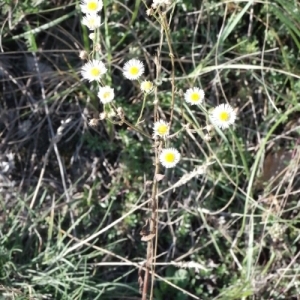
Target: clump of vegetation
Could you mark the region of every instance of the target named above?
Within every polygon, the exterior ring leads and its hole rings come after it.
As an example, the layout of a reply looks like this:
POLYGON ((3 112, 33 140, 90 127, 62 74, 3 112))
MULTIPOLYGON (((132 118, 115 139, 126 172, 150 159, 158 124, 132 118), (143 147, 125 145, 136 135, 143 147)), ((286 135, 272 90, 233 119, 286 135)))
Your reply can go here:
POLYGON ((2 16, 0 68, 1 85, 0 106, 0 125, 2 141, 0 151, 0 292, 3 299, 123 299, 299 299, 298 195, 299 125, 299 63, 300 37, 298 12, 300 7, 297 2, 277 0, 270 3, 173 0, 136 1, 125 3, 108 0, 87 0, 72 2, 61 0, 54 4, 50 1, 4 1, 2 16))

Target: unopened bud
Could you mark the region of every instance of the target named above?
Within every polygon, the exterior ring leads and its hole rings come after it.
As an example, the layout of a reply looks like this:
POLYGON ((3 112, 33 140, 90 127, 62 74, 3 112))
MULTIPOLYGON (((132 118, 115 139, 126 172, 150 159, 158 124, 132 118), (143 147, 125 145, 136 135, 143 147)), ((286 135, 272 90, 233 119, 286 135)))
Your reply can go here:
POLYGON ((210 140, 211 142, 211 136, 209 134, 205 134, 204 139, 204 140, 209 142, 210 140))
POLYGON ((122 108, 123 107, 118 107, 117 109, 117 113, 120 118, 122 119, 124 116, 124 112, 122 108))
POLYGON ((147 15, 150 16, 153 14, 153 9, 151 8, 149 9, 147 9, 146 12, 147 15))
POLYGON ((205 127, 208 132, 211 132, 209 131, 213 130, 214 126, 210 124, 211 125, 208 125, 205 127))
POLYGON ((107 115, 107 113, 105 112, 103 112, 99 114, 99 119, 102 120, 106 119, 107 115))
POLYGON ((94 118, 90 120, 88 124, 89 126, 93 127, 97 127, 99 122, 99 119, 94 118))
POLYGON ((84 60, 88 58, 88 54, 85 50, 81 50, 83 51, 80 51, 79 55, 80 59, 84 60))
POLYGON ((107 116, 110 118, 112 118, 116 116, 116 115, 115 111, 111 110, 108 114, 107 116))
POLYGON ((95 51, 101 52, 99 51, 101 51, 101 46, 98 42, 95 46, 95 51))

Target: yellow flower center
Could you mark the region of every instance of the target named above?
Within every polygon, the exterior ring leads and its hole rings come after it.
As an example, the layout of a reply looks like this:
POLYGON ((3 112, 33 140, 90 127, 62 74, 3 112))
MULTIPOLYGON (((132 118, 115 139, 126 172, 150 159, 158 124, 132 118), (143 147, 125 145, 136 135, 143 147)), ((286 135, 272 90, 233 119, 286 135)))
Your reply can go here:
POLYGON ((148 81, 146 81, 142 83, 142 89, 146 91, 147 91, 151 90, 153 86, 152 82, 148 81))
POLYGON ((157 130, 160 135, 165 135, 168 131, 168 126, 165 124, 161 124, 158 128, 157 130))
POLYGON ((166 153, 165 156, 165 161, 169 163, 171 163, 175 161, 175 154, 173 153, 166 153))
POLYGON ((97 9, 97 2, 95 1, 89 1, 91 2, 87 3, 87 6, 88 10, 92 11, 96 11, 97 9))
POLYGON ((197 93, 195 92, 190 95, 192 96, 190 96, 192 101, 194 102, 198 102, 200 99, 200 95, 197 93))
POLYGON ((129 71, 130 74, 133 75, 137 75, 139 72, 139 68, 135 66, 132 66, 129 71))
POLYGON ((105 98, 105 99, 110 97, 110 92, 104 92, 103 94, 103 98, 105 98))
POLYGON ((228 121, 230 117, 229 113, 225 111, 222 111, 221 113, 220 111, 219 118, 221 121, 228 121))
POLYGON ((93 67, 92 69, 91 67, 90 74, 94 77, 98 77, 100 74, 101 76, 101 72, 99 68, 95 67, 93 67))

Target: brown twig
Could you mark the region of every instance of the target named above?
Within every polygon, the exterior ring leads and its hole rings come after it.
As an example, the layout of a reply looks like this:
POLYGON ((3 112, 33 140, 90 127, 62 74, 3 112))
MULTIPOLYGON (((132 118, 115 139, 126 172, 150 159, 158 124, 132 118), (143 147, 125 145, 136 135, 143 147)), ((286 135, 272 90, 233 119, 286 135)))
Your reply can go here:
MULTIPOLYGON (((155 241, 153 237, 154 232, 157 237, 156 231, 157 227, 157 181, 154 175, 154 178, 152 190, 152 201, 150 202, 151 210, 151 215, 149 228, 149 232, 152 238, 147 242, 146 268, 145 274, 144 276, 142 296, 142 300, 146 300, 147 298, 149 282, 149 278, 150 268, 151 270, 151 274, 153 275, 154 273, 154 263, 153 265, 155 254, 154 256, 153 250, 156 243, 156 238, 155 241)), ((155 174, 158 174, 159 169, 158 158, 156 158, 155 174)), ((153 276, 152 276, 151 285, 153 286, 153 281, 154 276, 153 276)), ((153 288, 151 288, 151 293, 152 295, 153 288)), ((152 296, 150 294, 150 300, 152 296)))
MULTIPOLYGON (((157 250, 158 230, 157 226, 158 220, 158 214, 157 210, 158 206, 158 185, 159 177, 157 176, 159 173, 159 153, 162 146, 162 141, 158 143, 155 139, 154 143, 155 155, 155 169, 152 188, 152 200, 150 204, 151 215, 149 223, 149 231, 147 243, 146 266, 146 270, 144 276, 144 280, 140 279, 139 281, 143 288, 142 291, 142 300, 146 300, 148 293, 148 289, 150 282, 150 269, 152 274, 151 282, 150 299, 153 299, 153 288, 155 273, 156 254, 157 250)), ((166 13, 158 9, 157 11, 160 17, 159 21, 161 25, 161 36, 158 50, 155 58, 156 70, 156 78, 159 79, 161 70, 160 59, 161 50, 163 42, 163 37, 165 32, 167 43, 169 48, 172 67, 171 79, 172 91, 171 109, 170 118, 170 126, 172 121, 173 115, 174 106, 175 86, 175 77, 174 56, 171 43, 171 39, 169 33, 169 26, 166 17, 166 13)), ((154 121, 157 121, 159 119, 158 110, 158 104, 157 89, 155 89, 154 114, 154 121)))
MULTIPOLYGON (((146 270, 144 275, 142 295, 142 300, 146 300, 147 298, 150 279, 150 269, 152 277, 151 284, 150 299, 152 299, 153 294, 154 272, 154 267, 156 255, 157 235, 157 210, 158 202, 157 204, 158 185, 158 181, 157 176, 159 173, 159 152, 161 147, 161 143, 157 143, 155 139, 154 144, 159 146, 155 146, 155 170, 153 179, 152 192, 152 200, 149 205, 151 211, 151 215, 149 223, 149 232, 152 237, 147 243, 146 264, 146 270), (154 233, 155 235, 155 240, 154 237, 154 233)), ((157 56, 155 57, 156 71, 156 77, 159 78, 161 69, 159 60, 160 54, 160 47, 157 52, 157 56)), ((154 121, 157 121, 158 117, 158 101, 155 101, 154 110, 154 121)), ((155 89, 155 99, 158 99, 157 94, 157 89, 155 89)))
POLYGON ((175 95, 175 70, 174 55, 172 47, 172 42, 170 34, 170 29, 166 16, 166 12, 162 12, 161 14, 160 12, 160 18, 162 27, 165 33, 166 39, 167 44, 169 49, 169 54, 172 67, 171 68, 171 101, 170 118, 170 122, 169 120, 170 126, 171 126, 173 118, 174 109, 175 95))

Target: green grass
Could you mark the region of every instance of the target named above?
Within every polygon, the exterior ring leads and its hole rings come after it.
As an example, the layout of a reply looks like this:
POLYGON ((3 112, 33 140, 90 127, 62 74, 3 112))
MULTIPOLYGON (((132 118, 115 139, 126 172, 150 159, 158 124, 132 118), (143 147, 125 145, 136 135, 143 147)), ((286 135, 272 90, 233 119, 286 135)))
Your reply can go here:
POLYGON ((175 169, 160 169, 163 179, 158 181, 157 254, 152 297, 148 288, 148 299, 163 300, 199 299, 208 300, 300 299, 299 282, 299 158, 300 26, 298 1, 175 1, 166 14, 167 33, 162 31, 160 15, 147 16, 144 1, 106 1, 101 14, 103 24, 99 31, 101 50, 94 54, 107 65, 108 71, 102 81, 115 88, 114 105, 123 109, 127 122, 120 124, 117 116, 101 121, 92 127, 88 125, 90 119, 96 119, 104 109, 97 97, 98 85, 82 80, 80 69, 84 62, 78 57, 81 50, 91 52, 92 43, 88 36, 90 32, 81 22, 82 15, 79 9, 79 1, 59 1, 55 7, 51 1, 4 1, 1 17, 0 66, 1 87, 0 100, 0 299, 141 299, 139 278, 144 278, 147 243, 141 240, 140 233, 151 214, 150 205, 155 171, 153 163, 156 150, 151 136, 154 119, 157 115, 168 121, 172 115, 172 133, 179 132, 166 143, 180 151, 182 158, 175 169), (148 95, 145 102, 138 83, 127 80, 122 76, 122 67, 129 58, 140 58, 145 64, 145 78, 154 81, 157 87, 156 92, 148 95), (207 111, 221 103, 230 103, 237 111, 238 119, 228 130, 207 130, 207 111), (188 105, 184 100, 183 93, 195 85, 205 90, 205 102, 202 107, 188 105), (191 173, 196 166, 208 165, 204 174, 196 176, 191 173), (211 141, 204 139, 209 132, 211 141), (154 63, 157 54, 159 67, 154 63), (172 91, 172 77, 176 85, 172 91), (142 122, 135 125, 140 115, 142 122))

